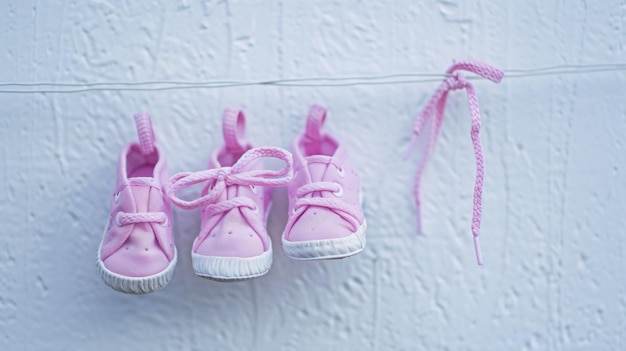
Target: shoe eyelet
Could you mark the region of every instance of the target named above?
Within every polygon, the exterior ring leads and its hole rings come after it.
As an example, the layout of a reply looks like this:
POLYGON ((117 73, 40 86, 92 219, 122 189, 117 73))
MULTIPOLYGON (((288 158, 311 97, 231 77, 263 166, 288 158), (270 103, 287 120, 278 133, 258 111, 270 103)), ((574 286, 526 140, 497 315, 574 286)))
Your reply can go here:
POLYGON ((160 223, 162 225, 160 226, 167 227, 169 224, 169 219, 167 215, 166 214, 165 219, 164 221, 160 223))
POLYGON ((258 191, 255 185, 250 185, 249 187, 252 192, 252 193, 257 194, 258 191))
POLYGON ((118 192, 114 194, 114 201, 116 204, 119 203, 120 196, 120 192, 118 192))
POLYGON ((118 227, 122 227, 123 226, 120 221, 120 217, 124 214, 122 211, 121 211, 117 212, 117 213, 115 217, 115 222, 118 227))
POLYGON ((253 209, 251 209, 251 212, 254 214, 258 214, 259 212, 259 207, 258 205, 253 209))
POLYGON ((337 185, 338 189, 337 191, 333 192, 333 193, 336 197, 340 197, 342 196, 344 191, 343 192, 343 187, 338 183, 334 183, 337 185))
POLYGON ((343 179, 345 176, 345 170, 342 168, 338 167, 336 168, 338 176, 343 179))
POLYGON ((295 206, 292 210, 292 214, 296 214, 296 209, 295 206))

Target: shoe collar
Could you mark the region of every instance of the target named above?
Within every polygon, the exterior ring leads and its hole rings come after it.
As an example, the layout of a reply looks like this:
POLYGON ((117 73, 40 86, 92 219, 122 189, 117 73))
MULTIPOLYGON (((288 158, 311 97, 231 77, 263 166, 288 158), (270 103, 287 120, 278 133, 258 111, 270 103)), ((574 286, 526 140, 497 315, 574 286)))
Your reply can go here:
POLYGON ((135 142, 131 142, 126 145, 119 154, 117 181, 118 187, 126 185, 149 185, 161 189, 163 186, 163 180, 167 179, 167 165, 165 159, 162 155, 160 148, 156 145, 154 145, 154 151, 149 155, 143 156, 150 163, 155 163, 153 171, 152 177, 137 177, 129 178, 127 171, 129 157, 134 159, 140 162, 141 150, 139 143, 135 142))

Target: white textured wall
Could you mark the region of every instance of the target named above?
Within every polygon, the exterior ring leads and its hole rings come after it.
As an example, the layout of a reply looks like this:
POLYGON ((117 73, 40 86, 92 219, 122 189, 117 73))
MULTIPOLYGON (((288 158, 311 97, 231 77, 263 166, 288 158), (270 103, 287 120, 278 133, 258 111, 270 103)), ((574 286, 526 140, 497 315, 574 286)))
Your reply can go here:
MULTIPOLYGON (((625 234, 626 220, 626 73, 506 79, 499 86, 482 80, 476 84, 483 112, 483 137, 486 165, 482 243, 486 266, 475 265, 470 233, 474 162, 469 135, 470 120, 464 92, 451 95, 440 140, 424 177, 424 237, 416 235, 411 189, 418 156, 404 163, 400 156, 410 136, 413 119, 437 84, 328 88, 245 87, 228 89, 157 92, 95 92, 76 94, 0 95, 0 215, 0 350, 190 349, 233 350, 611 350, 624 348, 626 322, 625 234), (369 227, 367 251, 350 259, 325 262, 297 262, 285 258, 278 238, 285 220, 284 197, 269 219, 275 248, 275 265, 267 276, 247 282, 223 284, 195 277, 188 252, 199 225, 197 212, 175 211, 175 230, 180 259, 174 278, 163 291, 145 296, 125 296, 103 285, 94 264, 120 148, 135 136, 131 114, 144 108, 152 113, 158 139, 162 140, 173 172, 202 169, 211 150, 221 142, 220 117, 223 107, 242 107, 248 115, 250 137, 258 145, 287 146, 303 128, 305 112, 312 101, 329 106, 329 129, 348 145, 363 178, 369 227)), ((350 1, 138 1, 44 2, 4 0, 0 6, 0 81, 46 81, 65 82, 237 79, 253 80, 282 77, 366 75, 416 71, 444 72, 453 58, 475 58, 506 68, 626 61, 626 1, 394 1, 387 5, 350 1)))

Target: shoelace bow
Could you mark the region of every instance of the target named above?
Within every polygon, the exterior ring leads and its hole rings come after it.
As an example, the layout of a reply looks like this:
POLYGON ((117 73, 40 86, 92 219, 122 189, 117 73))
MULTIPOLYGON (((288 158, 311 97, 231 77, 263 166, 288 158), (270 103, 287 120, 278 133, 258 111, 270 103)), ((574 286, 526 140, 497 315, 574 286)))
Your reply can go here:
POLYGON ((315 197, 307 197, 317 192, 325 191, 332 192, 338 197, 342 196, 343 190, 339 184, 332 182, 316 182, 304 185, 297 189, 296 194, 297 199, 294 205, 294 214, 301 208, 308 206, 315 206, 328 208, 340 212, 337 214, 353 226, 354 231, 357 231, 360 225, 357 219, 356 214, 359 210, 355 207, 348 204, 338 199, 315 197))
POLYGON ((192 209, 204 206, 209 216, 239 207, 247 207, 254 211, 258 208, 254 201, 246 197, 238 197, 217 203, 218 198, 229 185, 257 186, 280 186, 287 185, 292 179, 292 155, 284 149, 267 147, 250 149, 231 167, 224 167, 196 172, 184 172, 174 175, 169 181, 167 187, 167 194, 173 203, 184 209, 192 209), (204 196, 188 201, 178 198, 175 193, 184 188, 204 182, 214 183, 211 189, 204 196), (285 167, 278 171, 266 170, 258 170, 244 171, 247 165, 258 158, 276 158, 285 162, 285 167))
MULTIPOLYGON (((139 112, 134 117, 139 140, 140 149, 142 154, 145 156, 151 155, 155 150, 155 137, 150 117, 148 113, 144 112, 139 112)), ((167 224, 167 215, 163 212, 148 212, 130 213, 118 212, 115 218, 116 224, 120 226, 124 226, 132 224, 145 223, 154 223, 167 224)), ((119 196, 119 192, 115 197, 119 196)))
POLYGON ((482 63, 467 61, 457 61, 445 72, 452 75, 445 80, 441 84, 430 99, 415 121, 413 135, 405 157, 408 158, 415 144, 417 137, 426 123, 431 117, 435 118, 422 159, 420 160, 415 179, 414 192, 418 222, 418 231, 422 234, 422 227, 419 188, 421 177, 440 130, 446 105, 447 98, 450 91, 463 89, 467 91, 470 112, 472 120, 471 127, 471 137, 476 160, 476 175, 474 191, 473 204, 472 231, 476 256, 478 264, 482 265, 483 262, 480 247, 479 239, 482 209, 482 190, 484 178, 484 163, 481 142, 479 136, 481 121, 478 99, 474 88, 457 69, 472 72, 498 84, 504 76, 502 71, 492 66, 482 63))

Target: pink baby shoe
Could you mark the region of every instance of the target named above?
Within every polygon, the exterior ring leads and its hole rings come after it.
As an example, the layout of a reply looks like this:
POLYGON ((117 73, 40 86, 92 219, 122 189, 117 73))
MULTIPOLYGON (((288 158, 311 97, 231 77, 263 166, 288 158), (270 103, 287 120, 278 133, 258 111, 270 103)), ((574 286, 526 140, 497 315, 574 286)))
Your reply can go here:
POLYGON ((200 233, 193 243, 192 252, 192 262, 194 270, 198 276, 221 281, 233 281, 253 278, 263 275, 269 271, 272 263, 272 248, 270 238, 266 229, 266 222, 271 196, 271 187, 288 185, 292 178, 292 156, 288 151, 273 147, 255 148, 245 140, 245 118, 243 112, 235 110, 226 110, 223 115, 223 132, 225 144, 213 152, 207 170, 196 172, 187 172, 174 175, 169 181, 167 193, 173 203, 184 209, 202 208, 200 233), (199 198, 188 201, 179 198, 175 195, 180 189, 208 181, 199 198), (286 166, 278 171, 267 170, 263 167, 261 158, 271 158, 283 160, 286 166))
POLYGON ((326 109, 318 105, 312 105, 307 120, 305 133, 294 141, 293 147, 294 161, 294 178, 289 187, 289 216, 282 240, 283 247, 286 254, 293 259, 306 260, 342 258, 354 255, 362 251, 365 246, 365 235, 366 223, 361 207, 361 199, 359 178, 349 160, 346 149, 335 139, 327 134, 322 134, 321 130, 326 118, 326 109))
POLYGON ((171 221, 172 217, 171 207, 164 193, 164 182, 167 178, 167 166, 162 152, 156 145, 150 117, 147 113, 138 113, 135 118, 140 143, 133 142, 126 145, 119 157, 118 172, 115 190, 111 197, 111 212, 97 256, 97 265, 105 283, 114 289, 125 293, 138 294, 149 293, 163 288, 169 281, 173 274, 177 260, 177 255, 173 237, 171 221))

